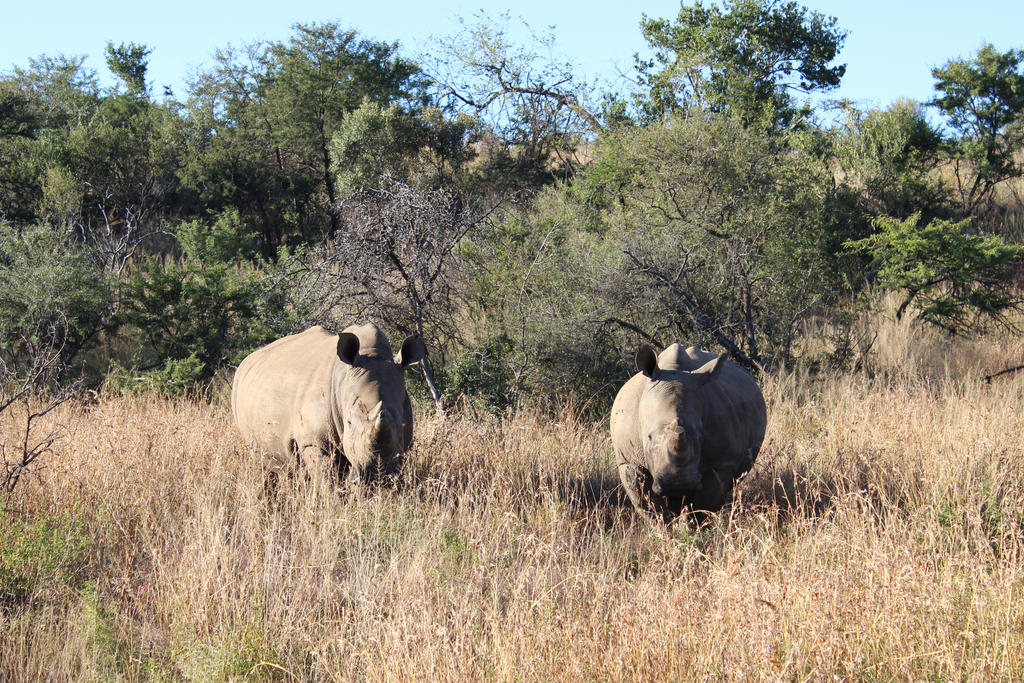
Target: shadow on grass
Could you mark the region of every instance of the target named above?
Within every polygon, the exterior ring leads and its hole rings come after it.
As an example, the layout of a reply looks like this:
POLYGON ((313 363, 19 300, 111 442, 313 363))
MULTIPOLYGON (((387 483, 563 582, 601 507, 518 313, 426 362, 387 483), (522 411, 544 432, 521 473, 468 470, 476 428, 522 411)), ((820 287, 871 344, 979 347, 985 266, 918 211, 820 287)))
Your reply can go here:
POLYGON ((622 486, 617 473, 609 469, 596 469, 582 477, 570 477, 554 489, 559 498, 573 511, 593 519, 604 528, 609 528, 624 516, 633 513, 633 507, 622 486))
POLYGON ((747 508, 759 510, 774 509, 786 516, 821 517, 834 507, 836 498, 848 489, 846 483, 835 477, 821 474, 799 466, 770 464, 753 470, 737 486, 737 493, 733 502, 747 508))
POLYGON ((895 471, 884 465, 885 459, 882 453, 869 451, 861 452, 846 452, 832 455, 827 462, 801 461, 785 447, 762 459, 737 487, 741 492, 742 504, 745 508, 776 511, 783 521, 794 517, 817 518, 827 515, 843 499, 854 498, 858 506, 877 515, 894 512, 900 514, 920 504, 920 495, 907 472, 895 471))

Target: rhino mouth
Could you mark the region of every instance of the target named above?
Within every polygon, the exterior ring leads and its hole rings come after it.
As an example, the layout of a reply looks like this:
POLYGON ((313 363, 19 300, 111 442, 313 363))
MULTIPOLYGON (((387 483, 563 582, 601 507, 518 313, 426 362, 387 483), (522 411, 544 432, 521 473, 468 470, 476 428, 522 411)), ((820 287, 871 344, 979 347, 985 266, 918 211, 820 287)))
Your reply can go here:
POLYGON ((691 493, 699 487, 702 481, 701 476, 697 475, 694 477, 681 477, 670 479, 664 479, 654 478, 651 487, 652 492, 661 496, 684 496, 691 493))
POLYGON ((350 465, 345 476, 346 483, 356 485, 391 484, 396 478, 401 468, 401 456, 395 456, 386 460, 375 461, 371 464, 363 466, 350 465))

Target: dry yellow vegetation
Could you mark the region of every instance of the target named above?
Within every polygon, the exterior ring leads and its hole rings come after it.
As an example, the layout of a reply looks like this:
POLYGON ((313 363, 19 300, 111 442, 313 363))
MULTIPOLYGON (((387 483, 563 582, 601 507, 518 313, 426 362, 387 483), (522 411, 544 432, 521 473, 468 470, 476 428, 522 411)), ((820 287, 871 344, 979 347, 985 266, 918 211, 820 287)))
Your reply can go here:
POLYGON ((706 528, 658 526, 636 516, 616 485, 606 425, 524 411, 508 417, 419 416, 415 447, 399 487, 339 491, 329 477, 291 477, 268 491, 260 464, 245 449, 222 402, 112 397, 64 408, 51 418, 68 429, 38 478, 23 481, 0 521, 3 546, 0 580, 0 680, 505 680, 1020 680, 1024 673, 1024 372, 984 384, 982 374, 1022 362, 1024 343, 1015 338, 952 340, 912 326, 877 319, 872 374, 813 376, 792 373, 762 380, 770 409, 767 441, 753 472, 738 485, 738 499, 706 528))

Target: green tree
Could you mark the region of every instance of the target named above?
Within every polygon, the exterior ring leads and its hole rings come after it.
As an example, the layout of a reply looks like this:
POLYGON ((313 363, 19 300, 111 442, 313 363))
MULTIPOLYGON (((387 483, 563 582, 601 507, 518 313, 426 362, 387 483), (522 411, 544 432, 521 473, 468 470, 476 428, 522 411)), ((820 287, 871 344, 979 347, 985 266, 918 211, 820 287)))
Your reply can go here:
POLYGON ((9 221, 30 220, 35 215, 32 206, 33 197, 38 191, 38 183, 30 161, 30 155, 42 126, 42 118, 36 108, 35 103, 10 80, 0 80, 0 215, 4 215, 9 221))
POLYGON ((902 219, 919 212, 927 217, 940 216, 948 212, 946 192, 937 169, 940 159, 942 136, 928 121, 920 105, 910 100, 899 100, 887 109, 862 112, 850 106, 845 109, 845 120, 838 134, 837 157, 841 167, 840 182, 856 195, 862 213, 866 216, 887 215, 902 219))
POLYGON ((420 102, 421 83, 417 65, 398 56, 397 45, 360 39, 355 31, 342 30, 336 23, 296 25, 289 41, 250 45, 242 51, 219 51, 215 67, 203 74, 191 85, 188 109, 190 159, 182 176, 189 186, 197 190, 212 210, 235 209, 262 234, 264 254, 273 255, 288 233, 298 233, 311 240, 334 232, 339 227, 334 205, 339 198, 330 159, 330 142, 344 120, 367 100, 384 107, 393 103, 412 111, 420 102))
POLYGON ((275 145, 272 134, 274 129, 265 112, 265 83, 267 78, 266 45, 254 44, 242 50, 230 49, 217 51, 212 68, 202 73, 190 84, 185 116, 184 145, 186 152, 179 174, 184 185, 198 194, 201 205, 212 211, 237 210, 244 221, 260 233, 262 254, 272 257, 287 233, 301 230, 302 223, 317 224, 317 219, 309 205, 310 187, 288 162, 287 156, 275 145))
MULTIPOLYGON (((276 138, 284 148, 298 157, 300 163, 310 170, 329 207, 338 200, 331 165, 329 148, 331 139, 343 119, 367 100, 384 105, 392 103, 411 104, 419 84, 419 69, 415 64, 397 56, 397 45, 361 39, 354 30, 344 31, 335 23, 296 25, 288 43, 275 43, 269 48, 273 66, 268 83, 267 97, 270 111, 278 123, 276 138)), ((331 235, 338 229, 337 215, 329 209, 331 235)))
POLYGON ((477 127, 473 118, 463 115, 447 118, 442 111, 433 107, 410 113, 395 103, 385 107, 367 100, 344 120, 332 138, 330 150, 338 191, 342 198, 366 190, 383 190, 398 180, 428 189, 465 185, 466 164, 476 155, 471 143, 475 139, 477 127))
POLYGON ((60 351, 56 356, 63 367, 70 366, 82 351, 90 347, 110 321, 112 310, 112 294, 108 281, 99 270, 93 257, 78 241, 71 230, 42 225, 18 227, 0 221, 0 331, 0 363, 12 368, 26 366, 39 349, 51 348, 60 351))
POLYGON ((522 190, 533 191, 556 180, 570 177, 583 166, 580 149, 584 137, 603 129, 603 124, 586 103, 588 88, 574 73, 572 63, 555 61, 555 33, 538 34, 523 26, 530 38, 525 45, 517 45, 509 35, 514 31, 506 14, 495 20, 481 12, 474 23, 455 36, 439 41, 439 56, 429 68, 442 102, 454 110, 465 111, 479 118, 489 130, 480 139, 481 190, 499 195, 522 190))
POLYGON ((254 235, 248 232, 236 212, 227 212, 209 221, 198 220, 179 224, 174 233, 182 252, 180 260, 165 264, 153 258, 131 275, 123 297, 121 318, 141 339, 133 363, 144 372, 153 371, 149 378, 160 388, 172 391, 184 389, 211 378, 217 369, 240 360, 251 350, 275 338, 282 331, 267 324, 266 318, 281 319, 280 302, 275 293, 266 294, 262 271, 245 260, 254 250, 254 235))
POLYGON ((793 93, 826 92, 837 87, 845 71, 845 65, 832 65, 845 40, 845 33, 837 28, 835 19, 807 9, 795 2, 775 0, 724 0, 721 6, 714 4, 704 5, 699 0, 692 5, 683 5, 675 21, 644 17, 640 24, 643 35, 656 54, 650 61, 638 60, 640 83, 647 88, 640 104, 649 119, 661 119, 673 111, 695 107, 715 112, 733 111, 747 123, 762 122, 774 125, 788 125, 810 112, 793 104, 793 93))
POLYGON ((147 57, 151 54, 152 50, 144 45, 140 45, 133 43, 125 44, 123 43, 115 47, 112 43, 108 42, 106 48, 106 62, 109 69, 124 83, 130 94, 142 97, 147 91, 146 76, 148 65, 147 57))
POLYGON ((407 179, 412 173, 411 165, 422 142, 417 119, 397 104, 384 107, 368 100, 344 120, 333 136, 330 147, 337 187, 343 197, 360 191, 379 189, 397 179, 407 179))
POLYGON ((1002 181, 1022 175, 1022 166, 1016 155, 1024 142, 1024 50, 997 51, 992 45, 985 45, 970 59, 951 60, 941 67, 932 70, 937 95, 930 103, 946 115, 949 125, 957 136, 951 144, 958 195, 963 216, 971 215, 989 198, 994 187, 1002 181))
POLYGON ((95 73, 83 67, 84 57, 42 57, 30 60, 27 68, 16 68, 0 79, 0 96, 7 103, 0 145, 0 213, 8 219, 26 225, 42 221, 64 225, 71 225, 78 208, 81 189, 66 169, 65 142, 73 129, 88 124, 98 108, 101 94, 95 73))
POLYGON ((1011 285, 1016 272, 1012 265, 1024 252, 1024 245, 1007 244, 997 236, 972 235, 968 232, 969 218, 959 222, 937 219, 921 226, 919 213, 902 220, 880 215, 875 221, 876 233, 866 238, 848 242, 847 249, 866 253, 874 259, 879 284, 884 288, 903 292, 904 298, 897 311, 897 317, 901 317, 909 307, 915 308, 923 320, 956 334, 976 330, 985 319, 1008 325, 1005 312, 1020 307, 1022 300, 1011 285))
POLYGON ((4 85, 16 92, 34 121, 31 134, 0 138, 0 148, 12 176, 21 181, 10 184, 10 191, 0 196, 0 210, 24 225, 39 222, 76 229, 81 239, 92 246, 108 271, 120 272, 148 235, 158 231, 166 213, 188 209, 175 176, 181 145, 166 142, 179 129, 177 113, 171 105, 158 106, 149 100, 145 85, 147 47, 134 45, 108 46, 108 65, 126 84, 105 92, 97 86, 94 74, 82 68, 80 59, 46 58, 31 61, 29 69, 16 69, 4 85))
POLYGON ((809 134, 793 138, 790 146, 780 147, 777 137, 744 125, 737 117, 693 111, 643 128, 624 127, 602 135, 594 149, 595 161, 569 183, 544 189, 532 206, 509 213, 461 251, 471 312, 464 332, 470 353, 486 353, 486 374, 503 377, 511 396, 552 396, 597 410, 607 406, 624 376, 634 371, 632 356, 640 340, 661 347, 676 342, 730 350, 734 358, 751 366, 770 367, 793 356, 806 318, 826 310, 844 294, 829 239, 837 220, 831 168, 809 134))
POLYGON ((40 122, 27 97, 15 89, 9 81, 0 84, 0 139, 13 138, 33 138, 37 134, 40 122))
POLYGON ((615 226, 610 235, 623 255, 622 274, 641 284, 656 305, 653 318, 629 321, 661 345, 681 339, 706 340, 729 350, 734 357, 749 364, 766 366, 789 356, 803 317, 833 300, 839 292, 828 234, 834 229, 832 172, 819 155, 813 134, 790 137, 790 144, 780 148, 774 136, 745 126, 741 117, 695 112, 650 127, 641 135, 628 134, 607 141, 592 171, 577 186, 583 197, 605 210, 598 224, 615 226))

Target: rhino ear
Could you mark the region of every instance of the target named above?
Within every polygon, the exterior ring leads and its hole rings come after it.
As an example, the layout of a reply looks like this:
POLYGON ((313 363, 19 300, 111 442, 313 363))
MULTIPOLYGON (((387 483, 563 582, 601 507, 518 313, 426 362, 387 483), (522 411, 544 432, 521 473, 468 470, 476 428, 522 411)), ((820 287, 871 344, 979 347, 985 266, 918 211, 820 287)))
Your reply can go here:
POLYGON ((395 359, 395 363, 403 368, 408 367, 421 361, 425 354, 425 348, 422 338, 415 336, 409 336, 403 343, 398 355, 395 359))
POLYGON ((659 371, 657 363, 657 357, 653 349, 648 344, 640 347, 636 354, 635 358, 637 369, 646 376, 652 379, 656 379, 659 371))
POLYGON ((339 335, 337 347, 337 355, 342 362, 348 365, 354 365, 358 355, 359 345, 359 339, 355 334, 343 332, 339 335))
POLYGON ((696 375, 700 375, 700 384, 704 385, 719 375, 725 364, 727 353, 720 353, 718 357, 706 363, 692 373, 696 375))

